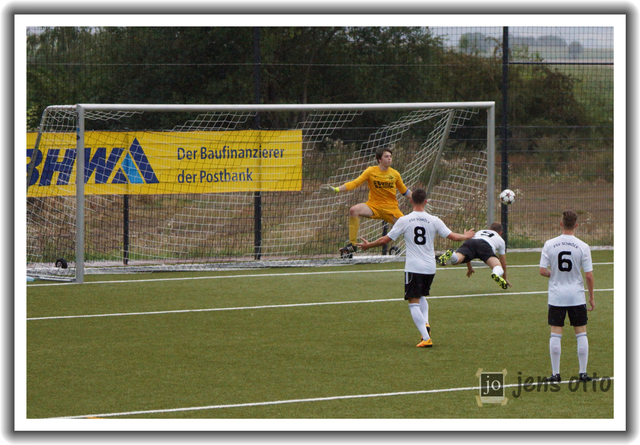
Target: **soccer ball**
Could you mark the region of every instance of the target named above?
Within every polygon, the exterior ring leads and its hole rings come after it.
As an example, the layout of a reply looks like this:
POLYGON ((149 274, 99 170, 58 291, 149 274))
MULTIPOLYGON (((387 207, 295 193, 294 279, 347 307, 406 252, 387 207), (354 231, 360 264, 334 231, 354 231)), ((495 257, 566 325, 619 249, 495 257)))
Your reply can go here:
POLYGON ((515 194, 512 190, 506 189, 501 192, 500 197, 501 202, 505 205, 509 205, 513 203, 515 199, 515 194))

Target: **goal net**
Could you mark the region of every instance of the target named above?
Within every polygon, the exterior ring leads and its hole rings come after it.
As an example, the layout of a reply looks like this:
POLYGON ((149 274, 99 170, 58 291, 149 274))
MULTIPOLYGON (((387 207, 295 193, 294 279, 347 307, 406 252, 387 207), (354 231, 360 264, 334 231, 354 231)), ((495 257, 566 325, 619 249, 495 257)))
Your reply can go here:
MULTIPOLYGON (((43 114, 38 132, 27 134, 27 274, 32 277, 83 280, 84 273, 119 273, 165 271, 189 271, 290 266, 331 265, 391 261, 404 254, 404 239, 385 247, 342 257, 338 252, 348 239, 348 207, 368 200, 366 184, 349 192, 327 195, 319 193, 321 184, 339 186, 356 178, 368 167, 376 164, 375 149, 385 146, 393 151, 393 165, 410 189, 425 188, 433 214, 440 217, 453 231, 482 227, 493 221, 493 118, 494 102, 324 105, 81 105, 48 107, 43 114), (78 171, 84 172, 82 181, 77 180, 78 171)), ((373 241, 391 228, 381 220, 362 218, 359 235, 373 241)), ((410 201, 398 194, 399 207, 405 214, 411 211, 410 201)), ((443 250, 451 246, 439 239, 435 249, 443 250)))

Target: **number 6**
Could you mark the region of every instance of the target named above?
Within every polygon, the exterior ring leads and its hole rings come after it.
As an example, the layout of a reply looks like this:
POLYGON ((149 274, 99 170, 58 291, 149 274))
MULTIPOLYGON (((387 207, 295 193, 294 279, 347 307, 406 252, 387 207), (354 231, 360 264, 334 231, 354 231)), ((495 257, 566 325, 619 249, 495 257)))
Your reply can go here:
POLYGON ((563 258, 564 255, 568 255, 571 256, 571 252, 567 251, 563 251, 558 254, 558 267, 560 271, 565 272, 569 272, 571 271, 573 267, 572 262, 570 259, 563 258))

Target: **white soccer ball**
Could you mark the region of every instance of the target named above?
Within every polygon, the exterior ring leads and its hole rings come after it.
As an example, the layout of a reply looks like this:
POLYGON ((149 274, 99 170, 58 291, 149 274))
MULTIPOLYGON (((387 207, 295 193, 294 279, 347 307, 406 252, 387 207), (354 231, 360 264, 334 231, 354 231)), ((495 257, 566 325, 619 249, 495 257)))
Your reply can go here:
POLYGON ((515 194, 512 190, 506 189, 501 192, 500 197, 502 204, 509 205, 513 203, 515 199, 515 194))

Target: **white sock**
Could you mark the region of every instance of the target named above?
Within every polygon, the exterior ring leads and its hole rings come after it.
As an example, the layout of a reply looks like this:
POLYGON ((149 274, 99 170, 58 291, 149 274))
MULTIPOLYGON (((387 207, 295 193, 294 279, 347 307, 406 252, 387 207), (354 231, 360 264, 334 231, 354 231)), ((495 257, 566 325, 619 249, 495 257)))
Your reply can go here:
POLYGON ((501 278, 504 272, 503 268, 501 266, 497 266, 493 268, 492 273, 497 275, 501 278))
POLYGON ((450 260, 451 264, 457 264, 459 260, 459 258, 455 252, 454 252, 451 257, 450 260))
POLYGON ((588 360, 588 355, 589 349, 588 340, 586 332, 582 333, 576 334, 577 344, 577 348, 579 363, 579 373, 586 373, 587 366, 588 360))
POLYGON ((552 366, 552 375, 559 374, 560 370, 561 343, 562 335, 552 333, 550 339, 549 345, 551 362, 552 366))
POLYGON ((425 297, 421 297, 419 301, 420 308, 424 319, 426 324, 429 324, 429 306, 427 301, 425 297))
POLYGON ((421 334, 424 341, 430 338, 426 329, 426 323, 423 316, 422 312, 418 303, 409 304, 409 309, 411 313, 414 322, 421 334))

